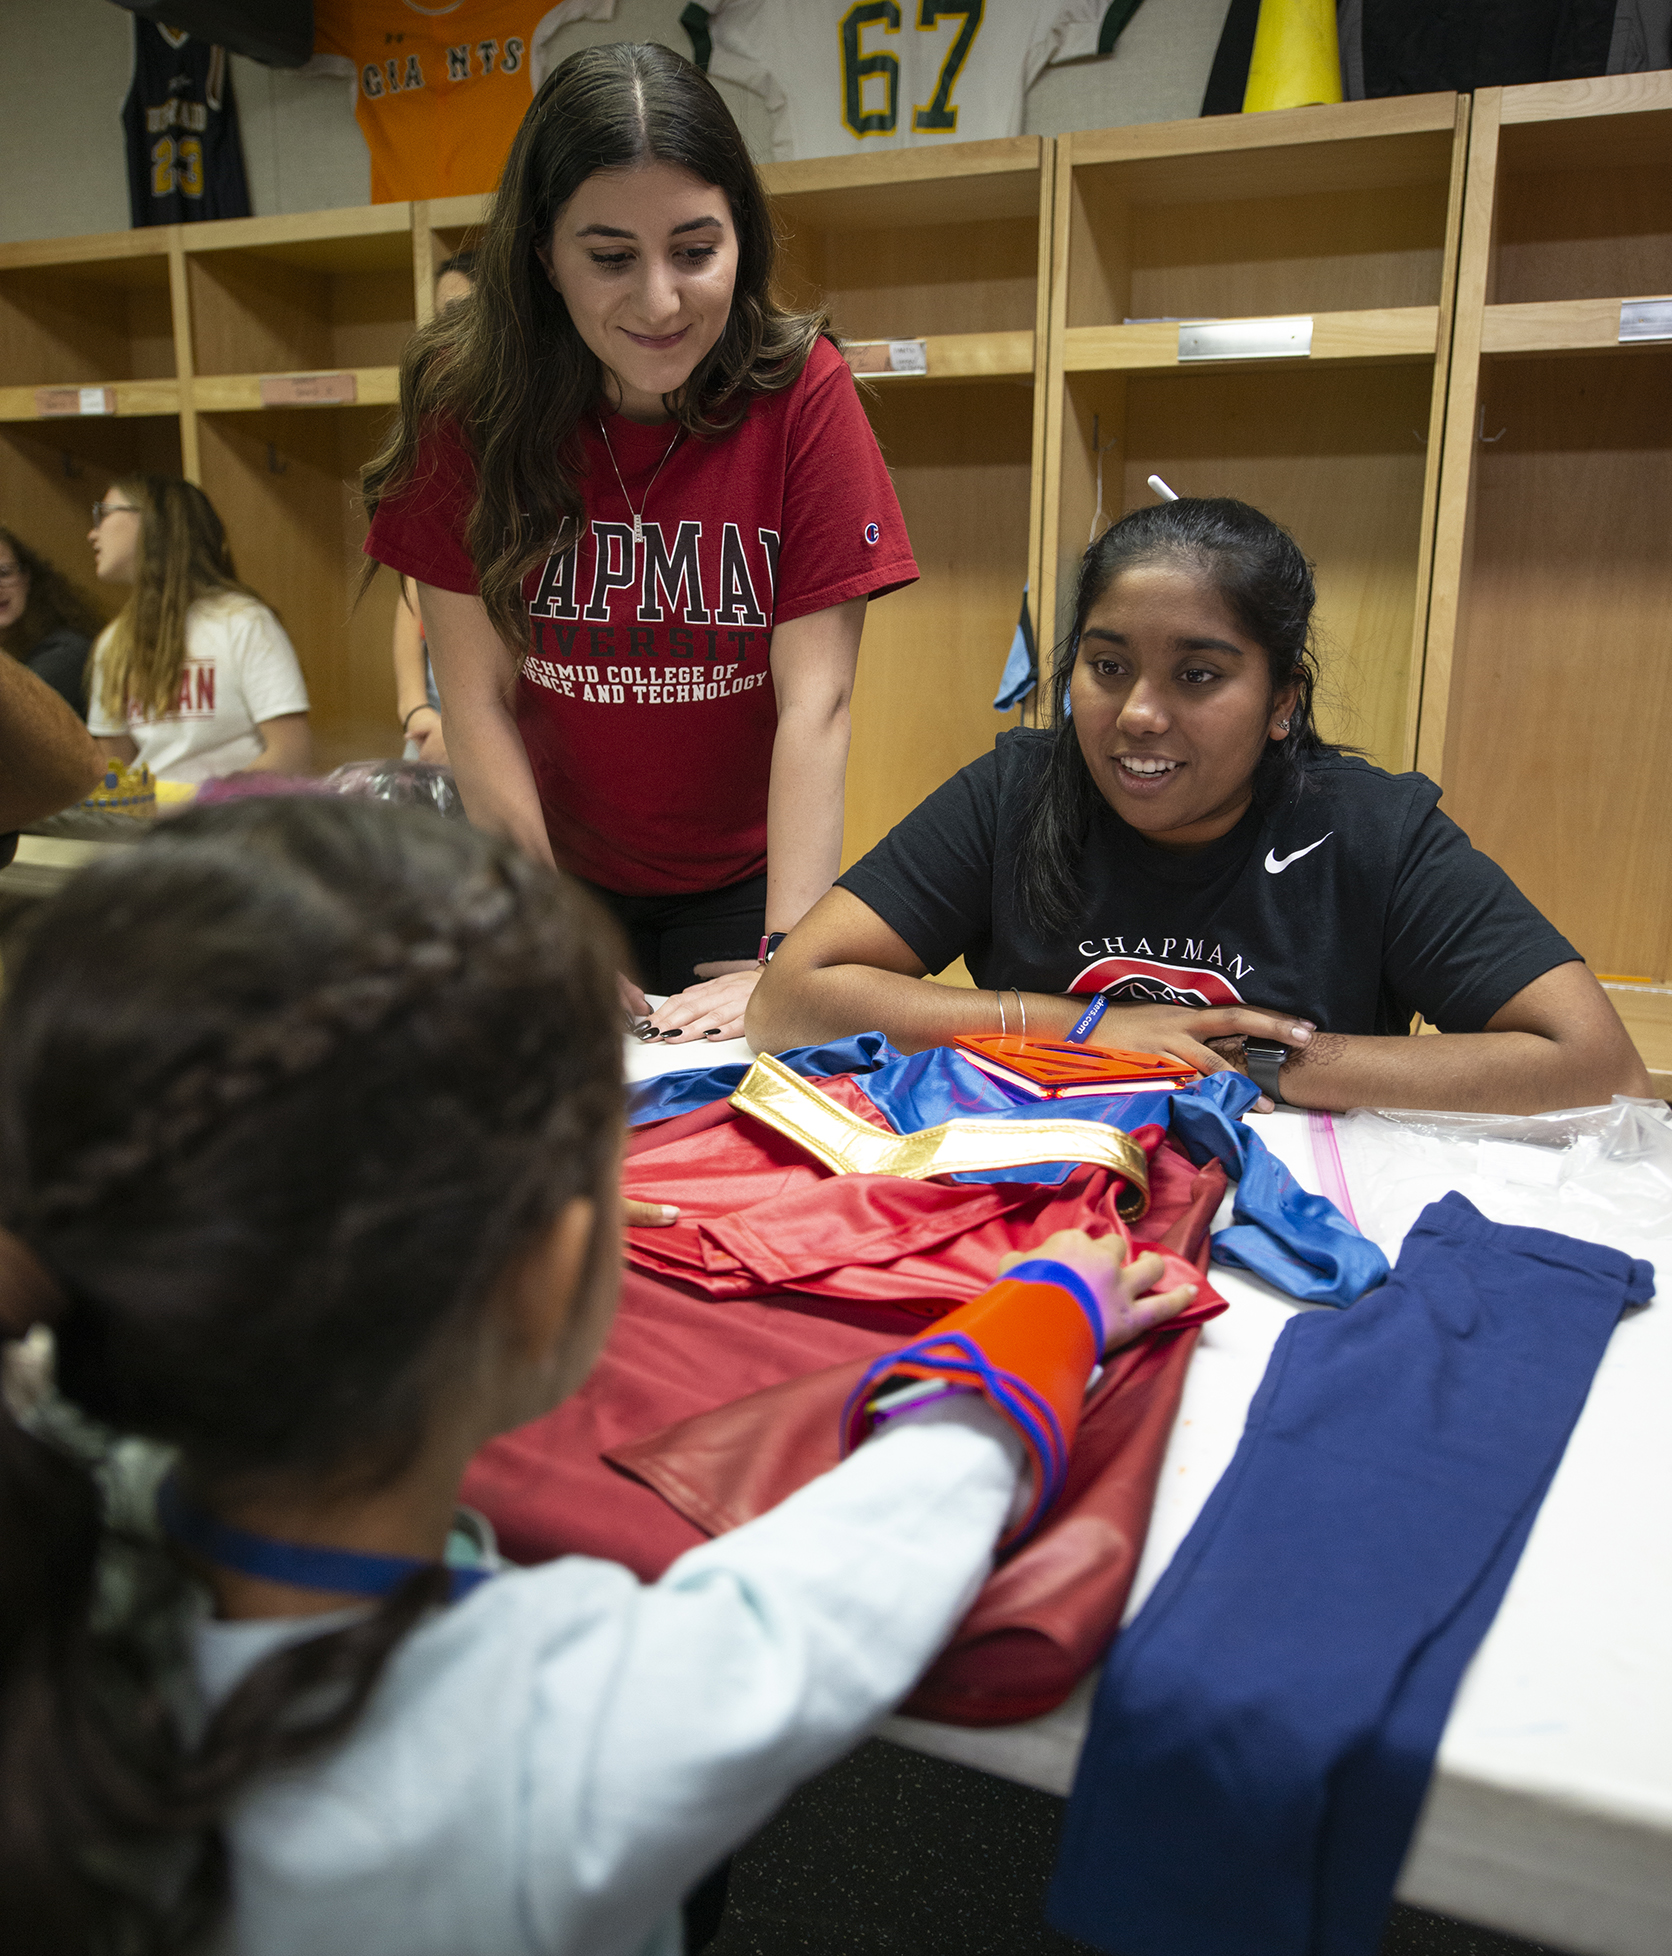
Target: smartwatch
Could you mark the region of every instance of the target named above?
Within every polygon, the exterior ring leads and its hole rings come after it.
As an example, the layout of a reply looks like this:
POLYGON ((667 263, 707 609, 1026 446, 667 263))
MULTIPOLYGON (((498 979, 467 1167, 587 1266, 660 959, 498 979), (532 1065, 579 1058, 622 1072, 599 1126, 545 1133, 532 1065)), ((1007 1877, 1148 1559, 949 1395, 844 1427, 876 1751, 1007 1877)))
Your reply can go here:
POLYGON ((758 951, 758 962, 763 969, 772 959, 789 933, 785 932, 773 932, 762 935, 758 951))
POLYGON ((1287 1104, 1281 1091, 1279 1079, 1281 1066, 1289 1055, 1289 1048, 1274 1040, 1247 1036, 1244 1041, 1244 1069, 1276 1107, 1287 1104))

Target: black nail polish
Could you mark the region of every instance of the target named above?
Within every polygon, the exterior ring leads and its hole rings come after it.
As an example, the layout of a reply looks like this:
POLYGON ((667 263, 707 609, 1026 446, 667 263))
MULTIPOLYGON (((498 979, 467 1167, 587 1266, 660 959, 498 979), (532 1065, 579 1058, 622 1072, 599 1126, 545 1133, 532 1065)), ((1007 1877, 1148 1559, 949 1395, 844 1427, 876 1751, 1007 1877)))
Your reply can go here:
POLYGON ((703 1036, 708 1037, 719 1035, 722 1029, 717 1027, 711 1027, 705 1029, 703 1036))

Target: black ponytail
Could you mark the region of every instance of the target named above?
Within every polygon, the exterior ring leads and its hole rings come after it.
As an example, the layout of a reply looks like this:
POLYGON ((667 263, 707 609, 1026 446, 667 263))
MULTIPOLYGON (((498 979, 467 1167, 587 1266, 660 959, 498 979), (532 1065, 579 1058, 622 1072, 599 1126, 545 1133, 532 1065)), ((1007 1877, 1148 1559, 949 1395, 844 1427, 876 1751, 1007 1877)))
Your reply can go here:
POLYGON ((1266 652, 1273 696, 1292 685, 1297 694, 1286 739, 1270 739, 1255 773, 1254 796, 1266 805, 1301 790, 1310 761, 1336 751, 1319 738, 1313 718, 1317 668, 1311 630, 1316 594, 1312 570, 1292 537, 1266 515, 1233 498, 1181 498, 1135 510, 1113 525, 1086 551, 1079 568, 1072 628, 1056 649, 1048 689, 1055 737, 1028 818, 1018 869, 1019 894, 1030 918, 1041 928, 1056 928, 1076 915, 1080 894, 1080 857, 1099 795, 1087 768, 1068 711, 1069 690, 1084 624, 1113 581, 1126 570, 1165 561, 1188 567, 1210 581, 1242 629, 1266 652))
MULTIPOLYGON (((111 1508, 134 1437, 177 1452, 195 1492, 345 1471, 375 1484, 401 1470, 421 1443, 433 1383, 479 1338, 480 1306, 503 1270, 575 1195, 601 1195, 614 1166, 620 1095, 615 933, 582 894, 497 841, 415 810, 302 797, 232 804, 170 821, 113 867, 94 865, 43 909, 0 1010, 0 1225, 62 1293, 51 1312, 58 1397, 22 1415, 0 1409, 0 1878, 9 1952, 44 1956, 174 1949, 199 1935, 226 1894, 220 1816, 253 1774, 298 1759, 349 1729, 402 1636, 446 1594, 444 1573, 426 1569, 350 1626, 278 1651, 252 1670, 198 1735, 176 1723, 190 1576, 155 1532, 111 1508)), ((27 1308, 0 1293, 0 1326, 21 1329, 27 1308)), ((16 1291, 17 1259, 0 1258, 0 1292, 16 1291)))

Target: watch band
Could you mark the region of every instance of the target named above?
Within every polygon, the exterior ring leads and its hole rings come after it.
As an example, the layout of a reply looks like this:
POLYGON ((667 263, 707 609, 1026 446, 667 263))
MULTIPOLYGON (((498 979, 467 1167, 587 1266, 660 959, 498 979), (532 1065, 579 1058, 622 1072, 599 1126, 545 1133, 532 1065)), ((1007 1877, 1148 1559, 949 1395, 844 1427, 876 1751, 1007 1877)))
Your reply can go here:
POLYGON ((1290 1049, 1279 1042, 1263 1038, 1247 1037, 1244 1041, 1244 1070, 1276 1106, 1287 1105, 1280 1086, 1280 1068, 1288 1057, 1290 1049))
POLYGON ((788 935, 786 932, 771 932, 763 935, 760 941, 758 952, 758 961, 763 967, 770 962, 788 935))

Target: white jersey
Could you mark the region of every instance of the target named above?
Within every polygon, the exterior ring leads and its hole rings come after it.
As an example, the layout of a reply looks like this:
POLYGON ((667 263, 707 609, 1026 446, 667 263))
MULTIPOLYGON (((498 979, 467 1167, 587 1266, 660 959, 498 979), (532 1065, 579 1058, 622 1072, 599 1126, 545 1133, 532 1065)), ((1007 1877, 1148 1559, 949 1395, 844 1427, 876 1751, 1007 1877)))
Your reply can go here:
MULTIPOLYGON (((1130 0, 968 0, 948 7, 933 0, 711 0, 707 73, 760 94, 772 116, 774 160, 846 154, 1020 135, 1026 91, 1048 63, 1106 52, 1133 9, 1130 0)), ((548 51, 557 22, 549 15, 535 34, 532 72, 536 88, 553 63, 548 51)))

